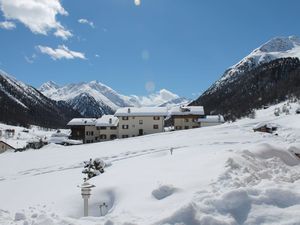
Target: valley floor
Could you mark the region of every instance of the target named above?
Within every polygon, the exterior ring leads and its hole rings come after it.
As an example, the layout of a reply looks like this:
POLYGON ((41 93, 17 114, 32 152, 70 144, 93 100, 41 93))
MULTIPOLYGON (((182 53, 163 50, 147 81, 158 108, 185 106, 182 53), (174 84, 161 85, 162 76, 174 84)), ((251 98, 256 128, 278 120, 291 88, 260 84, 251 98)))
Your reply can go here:
POLYGON ((274 107, 256 112, 256 119, 243 119, 233 123, 228 123, 220 126, 183 131, 171 132, 109 142, 69 147, 48 146, 38 151, 33 150, 19 153, 6 152, 0 155, 0 224, 35 225, 157 225, 165 224, 192 225, 282 224, 287 225, 300 224, 300 160, 294 153, 300 152, 300 116, 293 112, 298 105, 294 104, 290 115, 274 116, 274 107), (97 187, 92 190, 90 202, 90 211, 91 217, 83 218, 83 203, 78 186, 82 183, 83 162, 92 158, 101 158, 108 164, 104 173, 90 180, 97 187), (278 136, 272 134, 253 132, 252 127, 262 121, 278 124, 278 136), (100 213, 99 205, 105 202, 109 206, 100 213), (170 148, 174 148, 172 156, 170 148))

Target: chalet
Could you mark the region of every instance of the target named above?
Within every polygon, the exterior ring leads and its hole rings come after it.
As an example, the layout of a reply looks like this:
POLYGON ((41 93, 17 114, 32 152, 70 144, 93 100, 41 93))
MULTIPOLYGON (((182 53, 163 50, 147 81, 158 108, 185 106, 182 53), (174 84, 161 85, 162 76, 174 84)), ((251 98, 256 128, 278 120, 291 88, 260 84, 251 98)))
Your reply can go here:
POLYGON ((97 132, 96 131, 96 136, 95 140, 98 141, 104 141, 113 140, 118 138, 118 131, 119 119, 116 117, 112 115, 104 115, 99 119, 97 119, 96 124, 95 124, 97 132))
POLYGON ((143 107, 139 108, 129 107, 121 108, 116 111, 115 115, 119 120, 119 130, 118 134, 119 138, 125 138, 138 136, 157 133, 164 131, 164 119, 168 116, 168 111, 166 107, 143 107))
POLYGON ((197 121, 201 118, 205 118, 204 109, 202 106, 181 106, 179 107, 174 107, 170 109, 169 115, 171 118, 173 122, 174 128, 176 130, 198 128, 202 125, 197 121))
POLYGON ((71 139, 76 140, 82 140, 84 144, 85 143, 93 143, 97 141, 96 138, 97 134, 96 123, 97 119, 93 118, 74 118, 76 119, 72 119, 67 125, 71 128, 71 139))
POLYGON ((212 126, 219 125, 225 123, 224 117, 221 115, 208 115, 203 118, 198 119, 198 121, 201 127, 212 126))

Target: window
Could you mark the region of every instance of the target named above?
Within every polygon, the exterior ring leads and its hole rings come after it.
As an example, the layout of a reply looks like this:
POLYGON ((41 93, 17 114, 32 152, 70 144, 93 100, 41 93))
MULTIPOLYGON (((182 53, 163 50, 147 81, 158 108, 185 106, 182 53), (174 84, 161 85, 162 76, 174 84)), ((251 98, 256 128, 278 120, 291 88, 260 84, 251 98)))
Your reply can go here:
POLYGON ((135 119, 135 117, 132 117, 132 119, 135 119))
POLYGON ((199 128, 199 126, 194 126, 191 128, 199 128))
POLYGON ((126 135, 122 135, 122 138, 128 138, 130 136, 126 135))
POLYGON ((122 125, 122 129, 128 129, 129 127, 129 125, 122 125))
POLYGON ((198 122, 198 119, 197 118, 193 118, 192 122, 193 121, 194 122, 198 122))
POLYGON ((107 138, 108 137, 104 134, 102 134, 101 136, 100 134, 100 139, 103 140, 107 138))
POLYGON ((117 127, 110 127, 111 130, 117 130, 117 127))
POLYGON ((153 119, 156 120, 160 120, 160 117, 158 116, 154 116, 153 119))
POLYGON ((187 118, 186 117, 184 121, 186 122, 189 122, 189 119, 187 118))
POLYGON ((128 120, 129 119, 128 116, 124 116, 123 115, 122 120, 128 120))
POLYGON ((159 125, 153 125, 153 129, 159 129, 159 125))
POLYGON ((175 130, 181 130, 183 128, 181 126, 177 126, 176 125, 175 130))
POLYGON ((86 143, 90 143, 90 140, 86 140, 86 143))
POLYGON ((139 124, 143 124, 143 120, 139 120, 139 124))
POLYGON ((86 136, 93 136, 94 134, 94 132, 92 131, 86 131, 86 136))
POLYGON ((97 130, 100 130, 100 127, 97 127, 97 130))
POLYGON ((113 140, 117 138, 117 135, 113 135, 115 134, 111 135, 110 134, 110 139, 113 140))
POLYGON ((189 129, 189 126, 185 126, 184 129, 189 129))
POLYGON ((100 130, 106 130, 106 127, 100 127, 100 130))

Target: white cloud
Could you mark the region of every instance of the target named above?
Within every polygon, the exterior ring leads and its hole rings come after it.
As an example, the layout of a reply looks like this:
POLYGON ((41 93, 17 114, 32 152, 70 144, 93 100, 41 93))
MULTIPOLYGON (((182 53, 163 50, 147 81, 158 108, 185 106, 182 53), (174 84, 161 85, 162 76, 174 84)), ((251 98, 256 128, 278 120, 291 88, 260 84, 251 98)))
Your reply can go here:
POLYGON ((30 64, 34 63, 35 60, 37 56, 35 55, 37 54, 33 54, 30 56, 26 56, 24 57, 27 63, 28 62, 30 64))
POLYGON ((0 7, 3 14, 6 19, 12 20, 16 20, 22 23, 32 31, 33 33, 47 35, 49 31, 53 30, 55 31, 55 35, 66 39, 72 36, 71 32, 61 25, 60 21, 57 21, 56 16, 59 15, 67 16, 68 14, 66 10, 62 6, 59 0, 0 0, 0 7))
POLYGON ((2 21, 4 22, 0 22, 0 28, 10 30, 17 28, 16 27, 15 23, 14 23, 10 21, 2 21))
POLYGON ((65 45, 59 45, 58 48, 54 49, 50 47, 44 46, 38 45, 40 46, 36 46, 36 47, 41 53, 49 55, 53 60, 62 59, 73 59, 77 58, 82 59, 86 59, 85 54, 83 53, 69 50, 65 45))
POLYGON ((93 22, 86 19, 80 19, 79 18, 78 23, 83 24, 88 24, 90 27, 95 28, 94 23, 93 22))

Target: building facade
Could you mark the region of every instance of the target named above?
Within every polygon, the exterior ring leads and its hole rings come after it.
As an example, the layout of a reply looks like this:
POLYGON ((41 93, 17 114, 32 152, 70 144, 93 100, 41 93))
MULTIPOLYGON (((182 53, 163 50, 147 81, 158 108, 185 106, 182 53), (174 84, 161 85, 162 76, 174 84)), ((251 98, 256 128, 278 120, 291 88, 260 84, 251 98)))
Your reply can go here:
POLYGON ((170 115, 173 122, 174 130, 192 129, 201 127, 201 122, 200 124, 198 120, 205 117, 204 108, 201 106, 187 106, 183 107, 173 107, 170 111, 169 115, 170 115))
POLYGON ((118 134, 119 138, 124 138, 140 136, 150 134, 159 133, 164 131, 164 121, 168 113, 167 108, 163 107, 151 107, 133 108, 124 108, 118 109, 115 115, 119 120, 119 130, 118 134))
POLYGON ((3 141, 0 141, 0 154, 5 152, 6 151, 10 149, 13 150, 15 150, 15 148, 3 141))
POLYGON ((96 121, 96 126, 97 132, 96 141, 100 142, 105 141, 113 140, 118 138, 119 136, 118 131, 119 119, 116 117, 112 115, 103 115, 101 118, 96 121))

